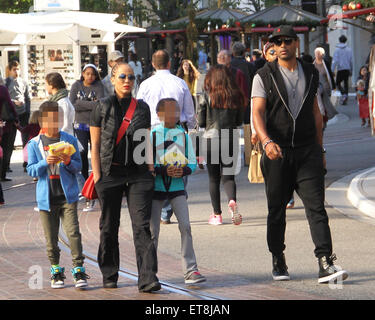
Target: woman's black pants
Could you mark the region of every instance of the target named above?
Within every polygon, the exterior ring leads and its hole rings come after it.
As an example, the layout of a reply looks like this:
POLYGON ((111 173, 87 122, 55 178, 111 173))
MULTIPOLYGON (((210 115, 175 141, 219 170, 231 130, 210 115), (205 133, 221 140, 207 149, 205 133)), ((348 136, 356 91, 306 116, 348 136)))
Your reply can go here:
POLYGON ((154 182, 151 173, 147 172, 136 179, 131 179, 125 176, 117 175, 102 176, 95 186, 101 206, 102 211, 99 224, 100 232, 100 241, 98 253, 98 263, 103 276, 103 283, 113 282, 117 282, 120 262, 119 251, 118 233, 120 224, 121 205, 124 192, 126 196, 132 225, 138 272, 138 286, 140 290, 153 282, 158 281, 156 276, 157 272, 157 256, 153 241, 151 240, 150 223, 154 182))

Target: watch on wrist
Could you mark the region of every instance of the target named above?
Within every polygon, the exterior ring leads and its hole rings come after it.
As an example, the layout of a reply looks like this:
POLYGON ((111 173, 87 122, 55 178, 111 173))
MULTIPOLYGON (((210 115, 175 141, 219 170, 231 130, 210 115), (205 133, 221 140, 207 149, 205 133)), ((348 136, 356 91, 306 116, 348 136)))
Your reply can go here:
POLYGON ((265 150, 267 145, 272 142, 274 141, 272 140, 267 140, 263 145, 263 150, 265 150))

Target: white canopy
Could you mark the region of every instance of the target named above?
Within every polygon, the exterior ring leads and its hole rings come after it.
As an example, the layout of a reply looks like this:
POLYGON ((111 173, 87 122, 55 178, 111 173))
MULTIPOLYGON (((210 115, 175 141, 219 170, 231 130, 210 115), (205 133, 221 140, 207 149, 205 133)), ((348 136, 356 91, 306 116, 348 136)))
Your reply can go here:
POLYGON ((59 12, 38 12, 23 14, 10 14, 0 13, 0 31, 25 34, 44 33, 54 33, 66 30, 71 28, 74 26, 78 26, 107 32, 130 33, 146 32, 145 29, 118 23, 114 21, 118 16, 117 14, 96 13, 76 11, 61 11, 59 12))

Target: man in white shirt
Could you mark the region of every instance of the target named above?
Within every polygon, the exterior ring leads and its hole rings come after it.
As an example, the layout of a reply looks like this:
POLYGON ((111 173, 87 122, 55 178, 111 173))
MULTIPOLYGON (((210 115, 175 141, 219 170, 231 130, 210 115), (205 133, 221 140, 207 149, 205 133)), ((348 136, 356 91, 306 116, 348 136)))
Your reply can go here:
POLYGON ((159 101, 164 98, 173 98, 177 101, 180 108, 180 122, 185 128, 192 129, 194 128, 196 123, 194 107, 192 96, 186 83, 183 79, 173 75, 170 71, 171 64, 169 55, 166 50, 157 50, 152 57, 152 65, 157 70, 155 74, 141 83, 137 95, 137 99, 142 99, 149 105, 151 113, 151 125, 154 126, 160 123, 159 119, 156 112, 156 107, 159 101))

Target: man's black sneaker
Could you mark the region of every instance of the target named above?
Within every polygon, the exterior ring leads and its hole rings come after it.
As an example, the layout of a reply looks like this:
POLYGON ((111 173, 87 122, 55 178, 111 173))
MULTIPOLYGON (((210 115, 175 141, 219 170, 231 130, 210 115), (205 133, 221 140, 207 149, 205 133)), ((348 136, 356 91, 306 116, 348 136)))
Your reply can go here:
POLYGON ((151 293, 151 292, 160 290, 161 288, 161 284, 157 281, 153 282, 151 284, 147 285, 141 289, 139 289, 139 292, 147 293, 151 293))
POLYGON ((283 252, 280 256, 272 255, 273 265, 272 276, 275 281, 283 281, 290 280, 290 278, 289 274, 287 270, 288 268, 285 261, 285 256, 283 252))
POLYGON ((319 265, 319 276, 318 283, 327 283, 332 282, 334 283, 338 281, 343 281, 348 278, 348 274, 347 271, 343 270, 339 267, 334 265, 333 262, 337 259, 335 254, 334 254, 329 257, 328 256, 324 256, 318 259, 319 265))
POLYGON ((113 289, 117 288, 117 283, 115 282, 103 282, 103 287, 106 289, 113 289))

